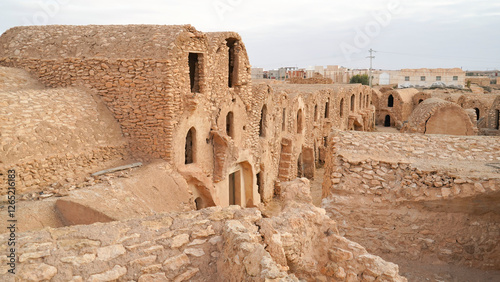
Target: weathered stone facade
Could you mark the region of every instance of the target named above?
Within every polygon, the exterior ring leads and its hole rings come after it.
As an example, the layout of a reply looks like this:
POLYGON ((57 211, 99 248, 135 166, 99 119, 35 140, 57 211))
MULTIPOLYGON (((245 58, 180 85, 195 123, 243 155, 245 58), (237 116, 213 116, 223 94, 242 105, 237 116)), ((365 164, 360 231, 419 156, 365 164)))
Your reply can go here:
POLYGON ((376 122, 379 125, 401 128, 403 122, 407 121, 414 108, 414 103, 413 99, 414 95, 418 93, 418 90, 412 88, 406 89, 390 90, 386 88, 382 88, 380 94, 378 98, 377 113, 377 117, 376 122))
POLYGON ((459 135, 477 135, 478 131, 477 126, 477 118, 476 113, 472 111, 469 113, 458 105, 457 104, 436 98, 431 98, 424 101, 417 106, 410 116, 408 121, 401 130, 401 132, 408 133, 436 134, 459 135))
MULTIPOLYGON (((326 210, 335 214, 340 208, 334 203, 346 194, 361 197, 381 210, 380 217, 364 220, 360 224, 368 228, 387 230, 365 239, 358 231, 352 238, 371 246, 370 250, 380 255, 392 253, 406 259, 419 260, 424 256, 450 263, 485 269, 498 269, 500 265, 499 247, 495 238, 500 235, 496 205, 500 196, 500 179, 497 166, 500 162, 500 141, 498 137, 474 137, 404 134, 346 132, 335 131, 329 137, 329 156, 325 169, 325 179, 323 185, 323 198, 330 198, 323 201, 326 210), (389 213, 381 206, 392 206, 404 214, 399 214, 393 210, 389 213), (432 217, 437 215, 449 218, 450 222, 432 217), (379 239, 383 233, 387 236, 383 242, 379 239), (392 230, 392 225, 402 229, 392 230), (412 211, 404 215, 405 210, 412 211), (475 223, 469 223, 473 218, 475 223)), ((352 222, 348 229, 356 229, 357 224, 352 222)), ((350 218, 349 212, 342 212, 343 216, 350 218)))

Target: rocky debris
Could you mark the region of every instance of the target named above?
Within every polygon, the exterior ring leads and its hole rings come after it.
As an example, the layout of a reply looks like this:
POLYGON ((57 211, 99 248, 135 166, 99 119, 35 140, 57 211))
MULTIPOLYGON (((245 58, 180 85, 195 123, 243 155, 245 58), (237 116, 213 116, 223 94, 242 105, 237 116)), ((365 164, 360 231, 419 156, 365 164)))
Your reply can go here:
MULTIPOLYGON (((364 279, 376 279, 386 281, 407 281, 399 275, 397 266, 367 253, 363 247, 338 235, 336 223, 327 216, 325 210, 312 206, 307 179, 299 179, 292 182, 282 182, 282 192, 283 210, 275 217, 264 219, 257 208, 243 209, 238 206, 208 208, 197 211, 161 214, 145 218, 88 225, 80 225, 19 234, 21 245, 17 253, 25 262, 20 264, 17 275, 28 281, 56 280, 71 281, 109 281, 113 280, 164 281, 234 280, 241 281, 297 281, 307 279, 354 281, 364 279)), ((0 251, 7 246, 8 235, 0 235, 0 251)), ((6 268, 1 267, 0 276, 9 275, 6 268)))

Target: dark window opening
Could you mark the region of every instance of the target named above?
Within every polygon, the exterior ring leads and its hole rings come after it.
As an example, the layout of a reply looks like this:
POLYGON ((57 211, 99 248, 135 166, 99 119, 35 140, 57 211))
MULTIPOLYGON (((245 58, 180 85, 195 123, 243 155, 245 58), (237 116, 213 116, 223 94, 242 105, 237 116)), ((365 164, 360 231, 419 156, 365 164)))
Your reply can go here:
POLYGON ((351 97, 351 111, 354 111, 355 109, 355 97, 354 93, 351 97))
POLYGON ((195 152, 196 136, 196 131, 193 126, 188 132, 186 136, 185 151, 185 164, 190 164, 195 162, 195 156, 196 150, 195 152))
POLYGON ((317 121, 318 115, 318 105, 315 105, 314 112, 314 120, 317 121))
POLYGON ((388 100, 388 107, 393 107, 394 105, 394 99, 393 95, 389 95, 388 100))
POLYGON ((480 110, 477 108, 475 108, 475 111, 477 118, 478 121, 480 117, 480 110))
POLYGON ((423 102, 423 99, 420 99, 418 103, 419 104, 423 102))
POLYGON ((329 117, 329 99, 327 99, 327 102, 325 104, 325 110, 324 117, 327 118, 329 117))
POLYGON ((286 110, 287 109, 283 108, 282 113, 282 131, 285 131, 286 129, 286 110))
POLYGON ((226 116, 226 134, 231 137, 234 138, 234 126, 233 122, 234 122, 233 112, 231 110, 226 116))
POLYGON ((199 93, 200 89, 199 85, 200 79, 200 71, 199 73, 200 65, 200 54, 196 53, 189 53, 189 67, 190 85, 191 93, 199 93))
POLYGON ((237 81, 237 76, 238 62, 237 55, 235 50, 236 43, 237 45, 237 40, 235 39, 227 39, 228 52, 228 85, 230 88, 234 87, 235 82, 237 81))
POLYGON ((266 122, 267 114, 267 107, 268 106, 264 105, 261 111, 261 117, 260 122, 259 135, 260 137, 264 137, 266 136, 266 132, 267 120, 266 122))
POLYGON ((297 113, 297 133, 302 133, 303 127, 303 119, 302 110, 300 109, 297 113))
POLYGON ((240 205, 241 203, 241 171, 237 171, 229 175, 229 205, 240 205))
POLYGON ((386 115, 384 125, 386 127, 390 127, 391 125, 391 117, 388 115, 386 115))

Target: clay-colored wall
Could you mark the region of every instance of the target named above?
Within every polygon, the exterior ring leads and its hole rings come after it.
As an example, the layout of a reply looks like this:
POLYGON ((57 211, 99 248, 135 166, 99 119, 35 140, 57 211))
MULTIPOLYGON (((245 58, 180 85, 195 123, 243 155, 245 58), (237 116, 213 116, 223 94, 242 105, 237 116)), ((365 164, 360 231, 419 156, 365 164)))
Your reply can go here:
MULTIPOLYGON (((398 207, 414 204, 427 207, 433 211, 460 213, 455 217, 463 221, 473 217, 478 219, 473 225, 465 224, 457 228, 443 230, 436 226, 424 228, 414 221, 414 216, 406 218, 407 222, 398 222, 396 226, 413 224, 411 232, 397 232, 384 238, 383 240, 400 240, 401 244, 394 244, 390 251, 401 255, 407 259, 413 260, 425 254, 445 262, 486 269, 499 269, 500 260, 494 238, 500 229, 495 221, 498 216, 493 203, 497 201, 500 190, 500 182, 496 168, 486 165, 500 162, 500 137, 482 137, 376 133, 347 132, 333 131, 329 138, 329 157, 325 167, 325 176, 323 186, 323 197, 345 195, 362 195, 371 201, 380 205, 394 205, 398 207), (408 253, 408 242, 414 242, 415 234, 431 238, 425 246, 411 244, 418 250, 408 253), (468 234, 490 234, 488 239, 476 237, 468 234), (425 234, 416 232, 416 230, 434 230, 425 234), (462 239, 450 241, 450 237, 462 239)), ((386 220, 369 219, 369 224, 360 223, 360 226, 384 229, 386 220)), ((373 242, 369 239, 359 239, 369 244, 371 250, 384 250, 389 243, 373 242)), ((439 226, 446 226, 449 222, 444 223, 434 218, 425 221, 426 226, 433 222, 439 226)), ((334 201, 327 205, 334 209, 340 209, 334 201)), ((357 231, 349 234, 357 238, 357 231)), ((398 214, 397 220, 403 220, 398 214)))
POLYGON ((466 76, 465 80, 466 84, 470 81, 471 84, 476 84, 482 86, 490 86, 490 80, 492 80, 488 77, 481 77, 483 76, 478 77, 466 76))
POLYGON ((469 124, 470 120, 468 116, 457 114, 456 108, 440 108, 435 111, 431 117, 427 121, 425 134, 435 134, 458 135, 474 135, 474 132, 471 132, 469 124))
POLYGON ((468 135, 477 135, 478 130, 475 121, 471 120, 468 113, 457 104, 436 98, 431 98, 424 101, 417 106, 410 116, 408 123, 405 124, 400 132, 411 133, 434 134, 468 135))

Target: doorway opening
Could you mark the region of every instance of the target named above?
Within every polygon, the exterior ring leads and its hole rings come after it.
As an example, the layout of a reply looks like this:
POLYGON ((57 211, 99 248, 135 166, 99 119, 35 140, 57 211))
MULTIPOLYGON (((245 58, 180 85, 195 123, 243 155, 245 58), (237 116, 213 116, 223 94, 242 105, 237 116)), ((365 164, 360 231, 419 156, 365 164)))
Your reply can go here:
POLYGON ((390 127, 391 125, 391 119, 390 115, 386 115, 384 125, 386 127, 390 127))
POLYGON ((241 205, 240 199, 241 199, 241 171, 237 171, 229 175, 229 205, 241 205))

